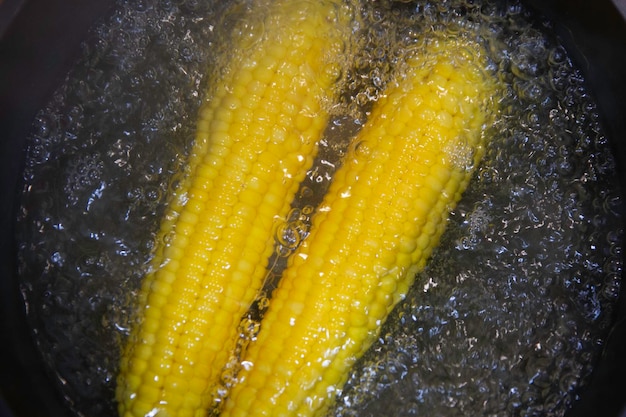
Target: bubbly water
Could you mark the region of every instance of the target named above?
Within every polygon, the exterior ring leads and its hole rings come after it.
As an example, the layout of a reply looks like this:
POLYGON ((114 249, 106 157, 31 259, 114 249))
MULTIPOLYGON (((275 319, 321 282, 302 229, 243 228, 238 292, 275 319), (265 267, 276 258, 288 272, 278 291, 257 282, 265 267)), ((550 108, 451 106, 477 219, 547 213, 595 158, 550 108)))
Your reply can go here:
MULTIPOLYGON (((490 65, 506 86, 500 121, 490 130, 491 143, 479 170, 452 216, 441 244, 407 296, 385 323, 378 341, 351 371, 349 380, 330 415, 351 416, 562 415, 587 380, 607 334, 612 307, 618 296, 622 266, 621 196, 616 183, 614 162, 593 99, 563 46, 550 33, 550 26, 517 3, 471 0, 365 1, 361 11, 362 51, 349 75, 341 113, 334 118, 321 145, 321 154, 300 192, 302 206, 291 214, 296 223, 307 217, 332 177, 348 139, 366 119, 370 104, 378 98, 397 59, 393 52, 398 45, 415 46, 430 30, 465 31, 489 44, 490 65)), ((218 68, 227 48, 223 40, 246 1, 138 0, 118 3, 114 13, 94 28, 84 44, 82 56, 34 122, 30 137, 18 229, 21 287, 36 342, 69 407, 79 416, 115 416, 113 395, 120 342, 127 333, 131 301, 142 280, 163 210, 192 143, 197 112, 212 68, 218 68)), ((301 238, 301 224, 287 223, 279 242, 289 248, 301 238)))

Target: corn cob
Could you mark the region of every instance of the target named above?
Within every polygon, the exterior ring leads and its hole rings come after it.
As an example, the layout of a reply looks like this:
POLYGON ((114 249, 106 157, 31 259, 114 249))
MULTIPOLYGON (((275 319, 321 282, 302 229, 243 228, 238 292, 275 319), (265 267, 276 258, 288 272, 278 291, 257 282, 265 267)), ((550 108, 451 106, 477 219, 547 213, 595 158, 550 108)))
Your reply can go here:
POLYGON ((382 324, 391 310, 406 293, 417 272, 423 268, 444 229, 448 214, 460 197, 483 153, 484 125, 488 123, 489 105, 496 90, 486 71, 485 53, 476 43, 457 39, 434 39, 420 54, 409 57, 404 73, 375 105, 368 122, 354 139, 348 152, 311 224, 310 234, 292 255, 261 324, 260 332, 243 359, 245 365, 225 404, 223 416, 306 416, 322 414, 345 382, 348 369, 374 341, 382 324))
POLYGON ((137 317, 122 353, 116 391, 119 413, 122 417, 165 416, 205 416, 211 405, 214 387, 237 339, 237 322, 249 307, 263 283, 267 261, 273 249, 273 231, 277 221, 288 213, 290 203, 315 155, 317 143, 326 126, 329 107, 338 94, 338 82, 346 56, 350 37, 350 9, 339 0, 307 1, 280 0, 255 2, 238 34, 233 35, 234 45, 229 52, 229 63, 215 80, 201 111, 187 175, 183 178, 162 224, 151 269, 143 281, 137 301, 137 317))

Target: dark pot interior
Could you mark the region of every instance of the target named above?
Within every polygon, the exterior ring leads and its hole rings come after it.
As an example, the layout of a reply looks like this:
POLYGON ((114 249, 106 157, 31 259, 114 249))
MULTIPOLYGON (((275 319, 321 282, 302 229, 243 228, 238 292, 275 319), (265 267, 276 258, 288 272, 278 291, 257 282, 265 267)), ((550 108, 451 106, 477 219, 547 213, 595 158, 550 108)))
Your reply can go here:
MULTIPOLYGON (((16 279, 13 232, 17 195, 16 187, 23 163, 25 139, 33 117, 62 79, 77 53, 81 40, 92 23, 111 8, 113 1, 46 0, 6 1, 0 4, 0 129, 2 133, 0 141, 0 184, 2 197, 0 201, 0 280, 1 301, 0 386, 0 416, 62 416, 68 414, 58 393, 54 390, 30 337, 16 279)), ((623 137, 626 130, 626 79, 626 23, 612 2, 605 0, 591 1, 579 0, 528 0, 528 4, 542 13, 554 22, 554 29, 569 47, 569 51, 586 74, 588 81, 598 103, 618 164, 618 173, 622 184, 626 184, 626 143, 623 137)), ((624 412, 626 384, 626 301, 623 290, 614 319, 614 327, 600 362, 596 366, 591 383, 581 393, 581 398, 569 412, 570 417, 594 415, 617 416, 624 412)))
POLYGON ((8 1, 0 6, 0 15, 17 14, 3 35, 0 44, 0 125, 3 132, 0 144, 0 153, 4 161, 0 165, 1 186, 0 212, 1 224, 0 251, 2 258, 0 269, 1 301, 1 329, 2 333, 0 379, 1 391, 0 416, 64 416, 69 414, 62 400, 54 389, 34 346, 29 331, 25 325, 24 307, 20 300, 15 271, 15 251, 13 236, 15 211, 17 202, 16 187, 22 167, 26 135, 36 111, 46 102, 47 98, 61 81, 78 52, 79 44, 94 21, 106 14, 114 1, 21 1, 8 1))

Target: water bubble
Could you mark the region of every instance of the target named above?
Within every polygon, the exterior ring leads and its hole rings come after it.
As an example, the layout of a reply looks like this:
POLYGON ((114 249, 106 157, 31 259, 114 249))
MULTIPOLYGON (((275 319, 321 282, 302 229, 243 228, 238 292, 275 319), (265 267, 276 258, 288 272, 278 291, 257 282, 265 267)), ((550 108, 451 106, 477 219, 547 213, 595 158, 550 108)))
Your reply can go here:
POLYGON ((148 0, 137 0, 135 3, 135 10, 137 10, 139 12, 146 12, 150 7, 150 2, 149 4, 148 0))
POLYGON ((50 134, 56 127, 56 120, 48 114, 42 113, 35 118, 33 125, 33 134, 39 138, 43 139, 47 138, 50 134))
POLYGON ((301 235, 296 224, 290 223, 284 223, 278 227, 276 238, 278 243, 286 249, 293 250, 300 244, 301 240, 301 235))
POLYGON ((44 144, 33 144, 28 150, 28 156, 29 164, 33 165, 42 164, 48 161, 50 157, 50 152, 44 144))
POLYGON ((156 186, 147 186, 142 190, 142 194, 146 199, 148 202, 152 202, 159 201, 161 198, 162 194, 160 189, 156 186))
POLYGON ((270 299, 267 297, 260 297, 257 302, 258 304, 258 308, 263 311, 264 310, 268 308, 270 304, 270 299))
POLYGON ((601 293, 603 297, 609 300, 617 300, 619 296, 621 287, 621 275, 615 274, 608 274, 605 278, 601 293))
POLYGON ((241 337, 246 339, 253 340, 257 335, 261 325, 259 321, 253 319, 247 318, 243 318, 239 325, 239 330, 241 337))

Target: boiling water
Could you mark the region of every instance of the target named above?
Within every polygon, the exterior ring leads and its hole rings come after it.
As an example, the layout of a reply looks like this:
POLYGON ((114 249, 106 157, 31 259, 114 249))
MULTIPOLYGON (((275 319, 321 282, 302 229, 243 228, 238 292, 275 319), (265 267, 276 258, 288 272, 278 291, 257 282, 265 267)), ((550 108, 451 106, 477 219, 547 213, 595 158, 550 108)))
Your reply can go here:
MULTIPOLYGON (((550 27, 515 2, 445 1, 364 3, 360 29, 363 51, 348 76, 343 108, 330 125, 315 167, 310 172, 301 194, 303 207, 314 202, 329 182, 347 139, 366 120, 368 107, 377 99, 397 58, 392 52, 398 44, 413 46, 430 30, 471 33, 489 46, 490 66, 506 86, 500 121, 490 131, 491 142, 483 162, 451 219, 438 249, 403 303, 392 313, 377 342, 350 373, 349 380, 330 415, 342 416, 469 415, 562 415, 587 380, 607 334, 612 307, 618 296, 622 263, 621 197, 615 179, 615 168, 596 108, 582 77, 559 42, 550 35, 550 27)), ((30 138, 18 230, 21 286, 35 340, 69 407, 78 415, 115 416, 113 395, 120 342, 128 332, 129 305, 145 271, 164 205, 192 143, 196 114, 209 79, 207 68, 219 67, 226 48, 223 41, 244 3, 185 0, 119 2, 113 14, 93 29, 81 56, 63 84, 36 118, 30 138)))

